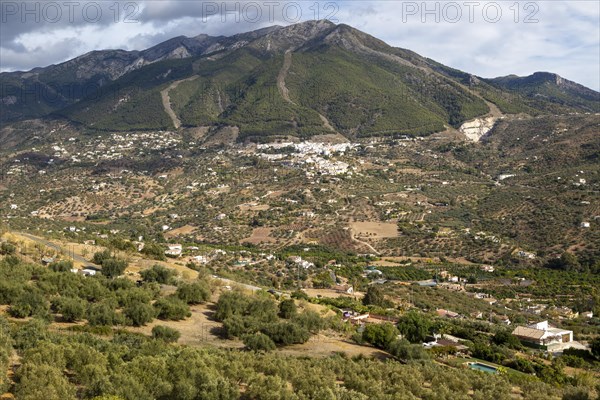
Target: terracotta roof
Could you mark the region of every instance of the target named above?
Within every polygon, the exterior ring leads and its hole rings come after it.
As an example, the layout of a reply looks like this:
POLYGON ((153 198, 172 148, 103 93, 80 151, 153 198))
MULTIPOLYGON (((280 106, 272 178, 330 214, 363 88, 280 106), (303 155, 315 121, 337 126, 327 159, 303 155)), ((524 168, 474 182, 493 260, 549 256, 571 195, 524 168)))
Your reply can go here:
POLYGON ((544 336, 545 332, 546 331, 542 330, 526 327, 520 326, 516 328, 513 330, 512 335, 530 338, 539 340, 540 339, 544 336))
POLYGON ((445 317, 454 318, 459 316, 459 314, 455 312, 443 309, 437 309, 436 312, 440 317, 445 317))

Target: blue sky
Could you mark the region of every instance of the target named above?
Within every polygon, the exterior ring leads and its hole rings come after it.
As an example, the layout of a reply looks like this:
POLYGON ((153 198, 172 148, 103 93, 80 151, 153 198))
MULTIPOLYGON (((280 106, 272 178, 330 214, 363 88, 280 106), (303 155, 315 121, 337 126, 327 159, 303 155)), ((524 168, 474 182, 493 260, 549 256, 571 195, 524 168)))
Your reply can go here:
POLYGON ((387 1, 241 1, 125 1, 121 0, 72 2, 68 7, 63 0, 25 3, 2 0, 0 4, 0 67, 1 71, 24 70, 61 62, 92 50, 116 48, 141 50, 177 35, 194 36, 203 33, 214 35, 228 35, 276 24, 285 25, 309 19, 324 18, 354 26, 394 46, 406 48, 447 65, 484 77, 493 77, 511 74, 528 75, 536 71, 554 72, 596 90, 600 90, 600 2, 594 0, 542 1, 387 1))

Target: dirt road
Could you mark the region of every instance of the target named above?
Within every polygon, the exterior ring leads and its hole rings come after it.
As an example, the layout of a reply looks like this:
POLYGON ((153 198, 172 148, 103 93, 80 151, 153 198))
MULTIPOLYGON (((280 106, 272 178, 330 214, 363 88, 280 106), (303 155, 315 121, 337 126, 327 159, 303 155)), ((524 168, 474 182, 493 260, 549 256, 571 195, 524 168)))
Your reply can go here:
POLYGON ((27 233, 19 232, 15 232, 15 235, 24 237, 30 240, 41 244, 45 246, 53 249, 59 252, 66 254, 70 257, 75 261, 81 263, 84 267, 95 266, 95 265, 82 256, 69 249, 65 249, 59 245, 42 238, 27 233))

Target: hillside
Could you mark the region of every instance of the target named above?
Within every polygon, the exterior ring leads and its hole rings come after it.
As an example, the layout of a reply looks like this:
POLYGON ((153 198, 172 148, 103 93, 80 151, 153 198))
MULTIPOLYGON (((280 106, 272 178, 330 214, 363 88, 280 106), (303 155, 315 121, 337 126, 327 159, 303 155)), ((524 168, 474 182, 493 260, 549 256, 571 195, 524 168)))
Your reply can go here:
POLYGON ((344 24, 336 25, 327 21, 311 21, 286 27, 277 26, 230 37, 197 36, 193 38, 178 37, 143 51, 100 51, 90 53, 59 65, 22 72, 0 74, 0 82, 4 88, 2 122, 47 116, 61 116, 95 130, 120 131, 205 127, 218 132, 225 126, 239 131, 238 140, 264 141, 269 138, 291 136, 304 138, 322 134, 339 133, 348 138, 372 136, 424 135, 460 127, 465 121, 494 112, 493 108, 509 114, 527 113, 533 115, 548 113, 588 112, 598 109, 598 93, 553 75, 553 79, 537 79, 547 75, 533 74, 534 79, 509 77, 486 80, 444 66, 408 50, 392 47, 373 37, 344 24))
POLYGON ((489 82, 503 89, 519 93, 532 101, 537 102, 547 101, 564 106, 577 108, 591 112, 600 112, 600 93, 587 88, 574 82, 565 79, 553 73, 543 72, 538 72, 526 77, 520 77, 512 75, 489 80, 489 82))

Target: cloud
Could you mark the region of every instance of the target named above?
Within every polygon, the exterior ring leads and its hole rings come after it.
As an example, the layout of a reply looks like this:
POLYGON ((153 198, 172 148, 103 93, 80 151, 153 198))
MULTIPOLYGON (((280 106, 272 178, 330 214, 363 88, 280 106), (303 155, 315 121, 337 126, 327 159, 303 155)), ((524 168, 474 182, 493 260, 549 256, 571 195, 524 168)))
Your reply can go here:
POLYGON ((23 46, 24 52, 19 47, 17 51, 13 48, 3 48, 1 54, 2 64, 24 66, 22 69, 31 69, 37 66, 42 65, 46 65, 47 61, 42 64, 40 64, 41 61, 55 59, 60 61, 71 58, 73 53, 72 48, 74 43, 70 40, 62 40, 54 42, 50 45, 38 46, 34 46, 28 45, 27 47, 23 46))
POLYGON ((551 71, 595 89, 600 89, 600 3, 591 1, 545 1, 541 2, 467 1, 339 1, 335 2, 291 1, 136 1, 76 2, 67 9, 66 2, 31 2, 27 3, 3 1, 0 29, 0 70, 23 70, 64 61, 92 50, 115 48, 142 50, 175 36, 195 36, 201 33, 213 35, 229 35, 257 29, 274 24, 285 25, 307 19, 327 18, 356 27, 395 46, 406 48, 455 68, 486 77, 493 77, 511 74, 527 75, 536 71, 551 71), (61 5, 60 19, 54 7, 47 4, 61 5))

